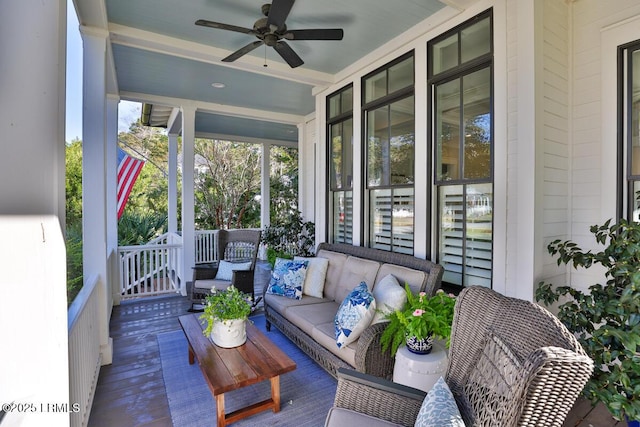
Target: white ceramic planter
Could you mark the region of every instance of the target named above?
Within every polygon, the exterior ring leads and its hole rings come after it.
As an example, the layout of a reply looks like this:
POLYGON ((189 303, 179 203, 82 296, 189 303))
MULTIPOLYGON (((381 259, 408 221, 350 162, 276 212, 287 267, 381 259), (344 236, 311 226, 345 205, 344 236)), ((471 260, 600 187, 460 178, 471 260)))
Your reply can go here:
POLYGON ((246 319, 231 319, 233 320, 216 321, 214 322, 210 336, 213 343, 219 347, 228 348, 238 347, 246 342, 246 319))

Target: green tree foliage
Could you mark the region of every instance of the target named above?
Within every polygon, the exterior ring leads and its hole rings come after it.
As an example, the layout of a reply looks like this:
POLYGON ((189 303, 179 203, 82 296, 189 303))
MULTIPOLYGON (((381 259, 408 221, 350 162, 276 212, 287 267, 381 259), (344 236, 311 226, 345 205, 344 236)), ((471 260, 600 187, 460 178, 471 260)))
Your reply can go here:
POLYGON ((154 212, 145 212, 127 211, 126 209, 119 221, 118 226, 118 246, 142 245, 146 244, 155 238, 165 233, 167 229, 167 216, 154 212))
POLYGON ((270 219, 272 225, 283 225, 289 223, 291 218, 298 214, 298 148, 275 146, 271 150, 270 196, 270 219))
POLYGON ((67 226, 66 235, 67 267, 67 299, 69 306, 83 286, 83 256, 82 229, 81 224, 75 224, 73 227, 67 226))
POLYGON ((66 220, 68 225, 73 226, 82 222, 82 141, 77 139, 66 145, 66 158, 65 162, 66 170, 65 182, 66 192, 66 220))
POLYGON ((65 161, 66 173, 65 177, 66 199, 66 242, 67 260, 67 296, 69 305, 83 286, 83 275, 82 230, 82 142, 77 139, 66 145, 66 156, 65 161))
POLYGON ((260 193, 261 171, 261 157, 259 145, 206 139, 197 139, 195 143, 196 164, 195 179, 195 215, 197 229, 223 229, 260 227, 260 205, 257 197, 260 193))

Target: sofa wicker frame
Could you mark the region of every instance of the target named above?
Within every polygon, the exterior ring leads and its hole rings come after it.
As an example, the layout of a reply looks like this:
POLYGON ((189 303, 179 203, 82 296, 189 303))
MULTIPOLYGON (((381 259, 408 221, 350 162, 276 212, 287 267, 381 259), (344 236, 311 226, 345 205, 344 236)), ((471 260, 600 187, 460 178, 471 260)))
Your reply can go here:
MULTIPOLYGON (((351 366, 343 360, 321 345, 313 338, 296 326, 270 306, 265 298, 264 307, 267 329, 273 324, 294 343, 332 375, 337 378, 338 368, 353 369, 379 377, 392 378, 395 359, 389 352, 383 352, 380 341, 380 337, 386 326, 384 323, 369 326, 358 339, 355 366, 351 366)), ((430 295, 440 288, 442 276, 444 271, 442 266, 433 262, 404 254, 393 253, 376 249, 340 244, 320 243, 316 252, 323 250, 341 253, 378 262, 397 265, 428 272, 420 289, 430 295)), ((267 284, 264 290, 266 292, 267 284)))
MULTIPOLYGON (((560 427, 593 371, 593 363, 572 334, 547 310, 531 302, 503 296, 489 289, 471 286, 460 293, 456 303, 447 373, 445 379, 455 398, 466 425, 488 427, 496 425, 530 427, 539 426, 560 427), (512 353, 521 363, 513 384, 500 398, 499 419, 486 415, 496 410, 495 404, 491 407, 489 395, 498 381, 489 375, 487 382, 479 385, 482 389, 480 400, 469 396, 469 379, 478 369, 481 352, 486 352, 486 336, 498 334, 512 353)), ((402 425, 413 426, 425 394, 421 391, 358 373, 340 369, 334 407, 351 410, 402 425)))

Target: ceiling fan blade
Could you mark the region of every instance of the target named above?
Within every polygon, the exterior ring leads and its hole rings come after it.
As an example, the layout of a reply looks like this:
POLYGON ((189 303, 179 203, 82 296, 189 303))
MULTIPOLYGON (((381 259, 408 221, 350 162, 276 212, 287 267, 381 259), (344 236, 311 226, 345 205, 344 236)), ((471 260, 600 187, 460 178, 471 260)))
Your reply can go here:
POLYGON ((262 40, 258 40, 251 43, 247 45, 228 56, 222 59, 223 62, 232 62, 245 55, 264 43, 262 40))
POLYGON ((344 33, 342 29, 307 29, 305 30, 291 30, 286 32, 283 37, 288 40, 343 40, 344 33))
POLYGON ((267 23, 270 27, 274 25, 276 30, 282 28, 290 12, 295 0, 273 0, 269 10, 268 16, 267 23))
POLYGON ((248 34, 255 34, 255 30, 251 29, 237 26, 205 20, 200 19, 195 22, 195 25, 203 26, 213 28, 226 30, 248 34))
POLYGON ((278 41, 274 47, 275 49, 285 61, 289 64, 291 68, 295 68, 303 64, 303 61, 287 43, 282 41, 278 41))

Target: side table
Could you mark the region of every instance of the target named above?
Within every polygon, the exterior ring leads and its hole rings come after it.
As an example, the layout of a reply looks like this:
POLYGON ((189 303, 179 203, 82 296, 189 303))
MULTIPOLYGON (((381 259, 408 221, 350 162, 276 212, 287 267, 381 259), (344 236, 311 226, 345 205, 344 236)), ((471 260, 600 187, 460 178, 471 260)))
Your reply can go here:
POLYGON ((400 347, 396 353, 393 377, 394 382, 413 387, 428 392, 439 378, 445 376, 448 362, 447 351, 444 344, 438 341, 434 341, 432 350, 429 354, 423 355, 414 354, 408 350, 406 346, 400 347))

